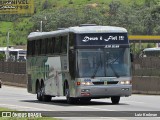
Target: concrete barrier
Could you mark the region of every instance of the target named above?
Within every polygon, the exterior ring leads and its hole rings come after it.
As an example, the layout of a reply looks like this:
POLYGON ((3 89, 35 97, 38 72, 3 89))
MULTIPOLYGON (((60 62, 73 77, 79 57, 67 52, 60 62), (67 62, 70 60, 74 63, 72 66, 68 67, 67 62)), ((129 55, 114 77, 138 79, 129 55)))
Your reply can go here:
POLYGON ((133 93, 140 94, 149 94, 160 95, 160 77, 156 76, 158 77, 154 76, 156 77, 152 76, 151 77, 149 76, 144 76, 140 77, 138 76, 134 76, 132 82, 133 80, 133 93))
POLYGON ((2 81, 2 82, 4 85, 8 85, 22 87, 26 87, 27 83, 27 79, 25 78, 27 78, 26 74, 21 74, 7 73, 0 72, 0 77, 2 81))
MULTIPOLYGON (((138 94, 149 94, 160 95, 160 77, 146 76, 138 77, 140 76, 134 76, 132 81, 133 89, 133 93, 138 94)), ((3 84, 8 85, 16 86, 21 87, 26 87, 27 83, 27 78, 26 74, 22 74, 6 73, 0 72, 0 77, 3 83, 3 84)))

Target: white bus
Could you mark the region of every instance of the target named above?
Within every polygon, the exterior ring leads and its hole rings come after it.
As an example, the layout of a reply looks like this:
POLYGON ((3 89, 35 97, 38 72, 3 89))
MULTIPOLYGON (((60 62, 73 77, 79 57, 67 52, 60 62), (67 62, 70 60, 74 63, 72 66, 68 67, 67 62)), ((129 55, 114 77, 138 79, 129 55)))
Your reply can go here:
POLYGON ((31 33, 28 37, 27 54, 27 65, 28 83, 27 88, 29 93, 37 94, 37 99, 40 101, 50 101, 51 97, 60 96, 66 96, 67 102, 70 103, 74 103, 78 101, 89 101, 92 99, 107 98, 111 98, 112 104, 118 104, 120 100, 120 97, 126 97, 130 96, 132 92, 131 75, 131 61, 129 43, 128 37, 126 29, 120 27, 104 26, 79 26, 75 27, 71 27, 61 30, 54 31, 50 32, 35 32, 31 33))
POLYGON ((9 47, 7 50, 7 47, 0 47, 0 53, 5 55, 6 57, 6 61, 8 58, 8 61, 26 61, 26 50, 20 49, 16 49, 13 47, 9 47), (8 57, 7 59, 7 55, 8 53, 8 57))
POLYGON ((153 48, 146 48, 141 52, 140 57, 160 57, 160 48, 155 48, 157 47, 153 48))

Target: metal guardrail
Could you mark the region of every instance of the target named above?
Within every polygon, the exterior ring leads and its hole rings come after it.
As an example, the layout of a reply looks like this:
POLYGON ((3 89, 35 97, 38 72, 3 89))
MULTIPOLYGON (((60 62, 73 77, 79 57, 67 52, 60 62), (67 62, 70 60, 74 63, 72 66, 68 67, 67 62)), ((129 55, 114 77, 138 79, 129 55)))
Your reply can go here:
MULTIPOLYGON (((159 57, 155 57, 149 58, 149 57, 147 58, 135 58, 133 65, 132 63, 133 75, 133 93, 148 94, 156 94, 160 95, 160 59, 159 57)), ((3 84, 18 86, 26 87, 27 82, 26 67, 26 63, 24 62, 0 62, 0 77, 2 80, 3 84)))

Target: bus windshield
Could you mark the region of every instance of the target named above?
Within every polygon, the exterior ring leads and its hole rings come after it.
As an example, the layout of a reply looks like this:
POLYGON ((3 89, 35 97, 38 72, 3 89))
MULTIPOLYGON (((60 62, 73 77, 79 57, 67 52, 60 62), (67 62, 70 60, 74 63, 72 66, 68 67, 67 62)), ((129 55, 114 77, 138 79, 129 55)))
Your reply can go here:
POLYGON ((77 53, 78 53, 77 58, 78 56, 78 65, 77 63, 78 73, 79 77, 92 77, 90 78, 99 77, 117 77, 117 78, 122 76, 127 77, 131 75, 130 68, 131 68, 130 57, 130 52, 129 48, 114 48, 116 49, 111 48, 109 49, 79 49, 77 53))

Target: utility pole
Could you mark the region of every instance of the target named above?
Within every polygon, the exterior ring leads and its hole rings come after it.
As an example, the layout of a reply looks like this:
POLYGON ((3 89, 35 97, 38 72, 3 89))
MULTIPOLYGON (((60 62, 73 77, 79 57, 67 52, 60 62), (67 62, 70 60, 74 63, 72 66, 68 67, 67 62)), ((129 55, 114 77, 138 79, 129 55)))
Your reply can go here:
POLYGON ((9 37, 10 33, 8 29, 7 36, 7 43, 6 56, 6 61, 8 61, 9 57, 9 37))
POLYGON ((43 28, 42 24, 43 26, 43 21, 40 21, 40 32, 42 32, 42 26, 43 28))
POLYGON ((47 21, 47 19, 45 15, 44 20, 42 21, 41 19, 40 24, 40 32, 43 32, 43 26, 43 21, 45 21, 47 21))

